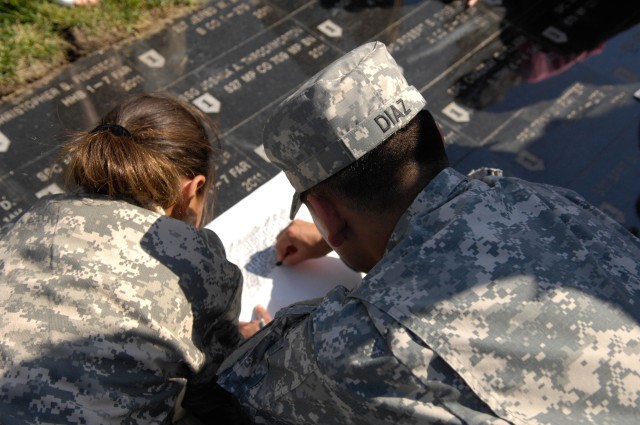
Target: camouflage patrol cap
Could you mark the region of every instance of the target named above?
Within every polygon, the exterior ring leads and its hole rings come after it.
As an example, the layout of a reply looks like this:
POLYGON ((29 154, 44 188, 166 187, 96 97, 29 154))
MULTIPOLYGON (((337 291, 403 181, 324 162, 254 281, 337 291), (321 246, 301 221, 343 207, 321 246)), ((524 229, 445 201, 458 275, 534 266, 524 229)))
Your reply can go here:
POLYGON ((405 125, 426 105, 426 101, 418 90, 407 83, 400 68, 388 52, 385 45, 379 42, 372 42, 363 45, 346 54, 308 80, 278 106, 266 124, 263 135, 263 143, 267 157, 283 171, 296 191, 292 204, 291 219, 300 207, 300 194, 335 174, 373 149, 405 125))

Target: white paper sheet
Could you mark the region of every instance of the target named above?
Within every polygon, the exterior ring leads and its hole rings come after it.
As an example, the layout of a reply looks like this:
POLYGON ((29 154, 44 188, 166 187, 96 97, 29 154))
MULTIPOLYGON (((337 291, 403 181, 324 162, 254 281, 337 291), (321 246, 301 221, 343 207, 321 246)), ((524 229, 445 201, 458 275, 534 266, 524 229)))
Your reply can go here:
MULTIPOLYGON (((348 268, 333 252, 324 258, 309 260, 295 266, 275 266, 276 256, 274 245, 277 234, 290 223, 289 214, 293 190, 283 173, 279 173, 276 177, 264 184, 206 226, 216 232, 224 244, 228 258, 242 269, 244 280, 240 321, 248 321, 253 319, 253 308, 258 304, 264 305, 273 316, 281 308, 294 302, 323 296, 336 285, 352 288, 361 281, 362 275, 348 268)), ((311 221, 308 210, 303 206, 296 217, 304 220, 311 221)))

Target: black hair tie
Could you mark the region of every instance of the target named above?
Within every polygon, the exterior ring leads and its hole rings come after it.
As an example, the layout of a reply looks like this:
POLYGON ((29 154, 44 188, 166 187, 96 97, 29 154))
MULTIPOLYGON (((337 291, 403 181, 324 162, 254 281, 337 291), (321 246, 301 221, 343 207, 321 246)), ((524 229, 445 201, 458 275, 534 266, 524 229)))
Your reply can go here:
POLYGON ((90 134, 97 133, 103 131, 108 131, 116 136, 132 138, 131 133, 124 127, 120 125, 116 124, 100 124, 91 131, 90 134))

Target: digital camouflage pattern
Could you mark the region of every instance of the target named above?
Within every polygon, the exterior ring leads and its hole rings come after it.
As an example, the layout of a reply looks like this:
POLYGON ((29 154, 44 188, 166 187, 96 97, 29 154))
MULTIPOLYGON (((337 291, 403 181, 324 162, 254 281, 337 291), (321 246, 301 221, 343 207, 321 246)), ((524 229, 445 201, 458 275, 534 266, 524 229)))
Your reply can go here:
POLYGON ((201 383, 212 380, 221 361, 240 341, 237 323, 241 290, 241 276, 237 267, 226 260, 222 244, 214 233, 121 201, 65 195, 42 200, 13 224, 5 226, 0 233, 0 313, 2 317, 0 328, 0 424, 64 423, 71 424, 122 424, 169 423, 173 418, 176 401, 187 382, 201 383))
POLYGON ((274 109, 264 129, 263 140, 266 156, 283 171, 296 191, 292 208, 292 219, 300 205, 298 194, 314 186, 349 165, 406 125, 427 103, 416 87, 409 86, 400 69, 383 44, 378 41, 362 45, 340 58, 311 78, 274 109))
POLYGON ((640 421, 640 243, 633 235, 571 191, 499 176, 470 179, 449 168, 444 170, 419 194, 396 227, 383 258, 351 293, 339 286, 320 300, 294 305, 280 311, 273 322, 233 354, 221 367, 219 384, 234 393, 259 422, 278 424, 554 424, 637 425, 640 421))

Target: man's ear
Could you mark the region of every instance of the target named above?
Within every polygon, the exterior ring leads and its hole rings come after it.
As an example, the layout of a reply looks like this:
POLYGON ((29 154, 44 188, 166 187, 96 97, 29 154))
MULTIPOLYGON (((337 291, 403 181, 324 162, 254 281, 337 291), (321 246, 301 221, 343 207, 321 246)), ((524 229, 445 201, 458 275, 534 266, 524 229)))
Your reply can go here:
POLYGON ((310 194, 306 197, 306 201, 313 212, 316 219, 321 223, 318 223, 326 235, 327 241, 332 247, 338 247, 344 243, 345 239, 345 232, 347 227, 347 223, 334 202, 330 199, 321 195, 316 195, 310 194))

